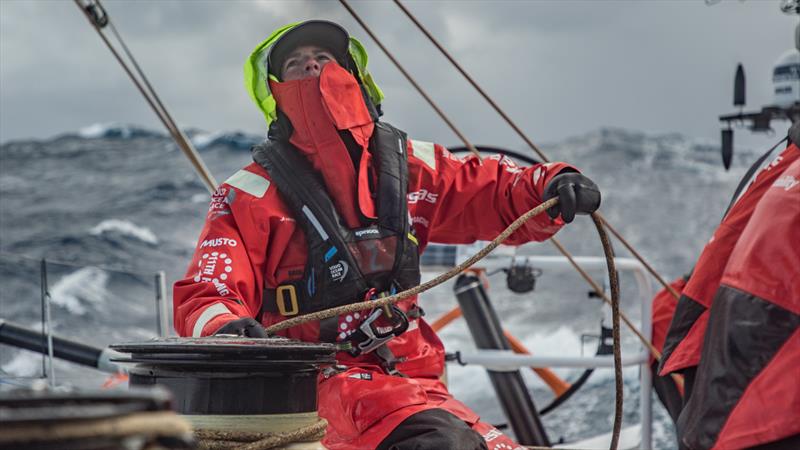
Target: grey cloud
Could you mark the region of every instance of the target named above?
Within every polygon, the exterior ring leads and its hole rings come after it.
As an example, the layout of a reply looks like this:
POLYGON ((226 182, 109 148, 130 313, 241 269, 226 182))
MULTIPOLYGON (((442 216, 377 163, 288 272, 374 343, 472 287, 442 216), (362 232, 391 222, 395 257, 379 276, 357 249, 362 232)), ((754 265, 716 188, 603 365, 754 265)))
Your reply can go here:
MULTIPOLYGON (((553 141, 604 126, 617 126, 649 132, 676 132, 717 140, 719 114, 731 111, 732 77, 736 62, 743 61, 747 70, 750 108, 770 102, 770 73, 773 61, 790 46, 797 18, 780 14, 777 1, 725 1, 710 8, 699 1, 614 2, 562 1, 439 2, 406 1, 406 5, 536 141, 553 141)), ((106 1, 107 10, 179 123, 214 130, 222 129, 264 133, 263 120, 242 87, 241 67, 250 50, 274 28, 296 19, 325 18, 339 22, 363 41, 370 51, 371 69, 387 95, 387 119, 424 139, 455 143, 455 138, 338 2, 166 1, 106 1)), ((154 127, 160 126, 71 1, 2 1, 0 8, 0 141, 26 137, 47 137, 98 122, 132 122, 154 127)), ((521 143, 391 2, 350 2, 409 71, 413 73, 470 138, 477 142, 516 146, 521 143)), ((765 138, 736 137, 739 143, 763 144, 765 138)))

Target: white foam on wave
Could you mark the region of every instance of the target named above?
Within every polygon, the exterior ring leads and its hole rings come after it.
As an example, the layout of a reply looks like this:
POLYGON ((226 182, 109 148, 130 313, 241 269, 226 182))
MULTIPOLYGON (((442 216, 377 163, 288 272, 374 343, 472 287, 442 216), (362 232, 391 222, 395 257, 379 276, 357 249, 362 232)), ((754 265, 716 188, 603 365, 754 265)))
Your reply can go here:
POLYGON ((160 132, 129 124, 112 122, 108 123, 97 123, 82 128, 78 130, 78 135, 83 138, 88 139, 94 139, 112 136, 124 139, 132 138, 135 134, 142 135, 150 135, 154 136, 163 135, 160 132))
POLYGON ((200 194, 195 194, 191 196, 191 199, 190 199, 192 203, 206 203, 210 201, 210 198, 208 194, 204 193, 198 193, 200 194))
POLYGON ((110 130, 115 129, 123 130, 123 137, 127 137, 124 132, 126 129, 130 134, 130 129, 127 127, 118 123, 97 123, 82 128, 78 131, 78 135, 84 138, 88 139, 101 138, 110 130))
POLYGON ((21 351, 12 357, 12 359, 2 366, 2 370, 14 376, 21 377, 28 377, 41 376, 42 372, 42 356, 31 352, 21 351))
POLYGON ((114 232, 133 237, 146 243, 154 245, 158 244, 158 240, 155 234, 147 228, 138 226, 127 220, 114 219, 110 219, 101 222, 95 226, 90 230, 90 234, 95 235, 101 235, 108 232, 114 232))
POLYGON ((524 344, 531 353, 538 356, 580 356, 581 340, 580 335, 570 328, 566 326, 562 326, 552 332, 544 333, 535 333, 529 336, 524 339, 524 344))
POLYGON ((56 283, 50 291, 52 300, 54 304, 64 307, 71 313, 75 315, 85 315, 87 312, 87 304, 99 304, 104 302, 109 296, 106 286, 109 278, 109 274, 101 269, 93 267, 85 267, 64 276, 56 283))
POLYGON ((202 132, 195 135, 190 138, 191 143, 199 150, 203 149, 210 145, 213 141, 224 134, 223 132, 218 132, 204 133, 202 132))

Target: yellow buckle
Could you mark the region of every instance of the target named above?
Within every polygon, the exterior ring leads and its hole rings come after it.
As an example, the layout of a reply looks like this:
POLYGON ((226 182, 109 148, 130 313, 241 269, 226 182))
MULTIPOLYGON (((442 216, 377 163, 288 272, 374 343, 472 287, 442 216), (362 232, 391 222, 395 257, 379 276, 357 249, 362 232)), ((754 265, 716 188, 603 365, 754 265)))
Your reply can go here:
POLYGON ((292 285, 285 285, 277 287, 276 291, 276 303, 280 314, 284 316, 292 316, 299 313, 299 309, 295 287, 292 285), (291 304, 291 310, 287 311, 284 294, 287 290, 288 291, 291 304))

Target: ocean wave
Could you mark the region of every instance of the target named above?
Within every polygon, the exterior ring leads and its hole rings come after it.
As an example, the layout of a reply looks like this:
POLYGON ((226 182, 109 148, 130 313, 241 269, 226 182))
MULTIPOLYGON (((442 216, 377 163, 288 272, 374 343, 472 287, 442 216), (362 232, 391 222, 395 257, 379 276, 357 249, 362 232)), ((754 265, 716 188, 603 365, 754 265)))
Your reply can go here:
POLYGON ((129 139, 139 137, 163 137, 165 134, 133 125, 114 123, 96 123, 80 129, 77 136, 87 139, 112 138, 129 139))
POLYGON ((67 309, 71 313, 75 315, 85 315, 87 311, 87 305, 104 303, 109 296, 107 289, 109 274, 101 269, 93 267, 85 267, 62 277, 50 290, 52 302, 67 309))
POLYGON ((207 203, 210 201, 210 197, 208 194, 204 193, 200 193, 198 194, 193 194, 189 200, 193 203, 207 203))
POLYGON ((126 220, 113 219, 103 221, 95 226, 90 230, 90 234, 97 236, 107 233, 117 233, 135 238, 148 244, 157 245, 159 241, 154 233, 150 230, 146 228, 138 226, 126 220))
POLYGON ((190 138, 192 143, 198 150, 204 150, 211 147, 219 145, 235 149, 246 150, 262 141, 260 136, 253 135, 238 131, 232 132, 223 132, 205 133, 199 132, 190 138))
POLYGON ((7 363, 3 364, 2 370, 11 375, 18 377, 33 377, 42 375, 42 356, 35 353, 22 351, 15 354, 7 363))

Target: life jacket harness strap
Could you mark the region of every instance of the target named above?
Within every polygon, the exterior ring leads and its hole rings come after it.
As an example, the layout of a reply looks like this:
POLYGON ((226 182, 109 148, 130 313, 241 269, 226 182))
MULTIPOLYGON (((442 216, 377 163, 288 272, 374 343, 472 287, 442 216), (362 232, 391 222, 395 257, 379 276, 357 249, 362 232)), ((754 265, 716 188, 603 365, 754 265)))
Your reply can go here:
MULTIPOLYGON (((317 311, 358 301, 374 288, 380 291, 395 289, 402 290, 418 285, 420 279, 419 268, 418 242, 409 223, 406 194, 408 187, 407 142, 405 134, 388 124, 377 122, 369 147, 377 166, 377 219, 360 228, 351 229, 342 220, 319 175, 304 156, 286 140, 271 139, 253 148, 253 159, 266 170, 304 233, 308 248, 306 265, 302 279, 285 281, 279 287, 264 286, 261 311, 288 317, 317 311)), ((321 321, 320 340, 330 342, 340 337, 335 320, 321 321)))

